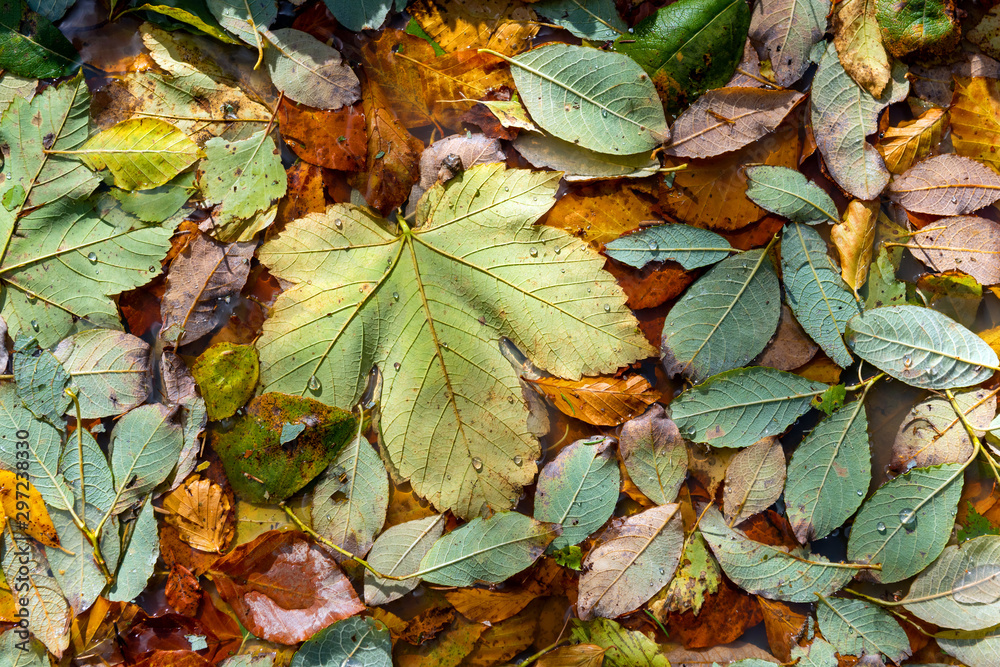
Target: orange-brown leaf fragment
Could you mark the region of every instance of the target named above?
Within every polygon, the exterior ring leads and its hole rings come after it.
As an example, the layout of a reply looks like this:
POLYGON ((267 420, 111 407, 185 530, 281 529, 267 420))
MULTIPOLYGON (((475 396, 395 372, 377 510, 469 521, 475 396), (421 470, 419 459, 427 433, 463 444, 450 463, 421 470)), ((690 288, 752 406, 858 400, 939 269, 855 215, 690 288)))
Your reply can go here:
POLYGON ((181 539, 198 550, 215 553, 222 553, 234 535, 234 523, 230 502, 219 485, 207 479, 202 479, 197 475, 192 475, 180 486, 169 493, 163 500, 163 509, 167 511, 166 521, 177 528, 181 539))
POLYGON ((559 198, 543 220, 544 224, 564 230, 581 238, 599 251, 605 244, 628 232, 638 229, 643 223, 650 224, 662 222, 653 212, 653 204, 655 200, 655 185, 652 189, 648 184, 627 184, 621 181, 603 181, 584 186, 559 198))
POLYGON ((279 130, 285 142, 300 159, 318 166, 345 171, 358 171, 364 167, 366 155, 366 118, 360 102, 334 111, 317 109, 296 103, 284 98, 278 108, 279 130))
POLYGON ((288 189, 286 196, 279 201, 276 221, 278 225, 300 218, 311 212, 321 212, 326 209, 324 176, 322 168, 305 161, 299 161, 287 169, 288 189))
POLYGON ((787 662, 791 660, 791 651, 802 635, 809 615, 802 612, 799 606, 784 602, 770 600, 757 595, 757 599, 762 612, 769 646, 772 653, 783 661, 787 662))
POLYGON ((534 592, 527 590, 499 591, 492 591, 488 589, 470 588, 463 588, 445 592, 445 597, 452 606, 470 621, 481 623, 485 622, 498 623, 507 619, 522 611, 537 596, 534 592))
POLYGON ((879 205, 877 201, 852 200, 845 211, 843 221, 831 227, 831 240, 838 251, 843 279, 855 293, 865 284, 872 258, 879 205))
POLYGON ((579 644, 568 646, 563 646, 545 655, 538 660, 537 667, 601 667, 606 649, 593 644, 579 644))
POLYGON ((916 162, 925 157, 937 146, 948 123, 948 115, 945 109, 934 107, 926 111, 914 120, 905 121, 886 130, 876 147, 883 156, 886 166, 892 174, 902 174, 916 162))
POLYGON ((578 381, 565 380, 560 378, 548 377, 527 381, 548 399, 558 409, 567 415, 594 425, 605 426, 618 425, 643 412, 647 406, 657 401, 660 395, 642 375, 634 375, 626 378, 601 377, 595 378, 584 378, 578 381))
POLYGON ((202 591, 197 579, 188 569, 181 565, 175 563, 171 569, 165 585, 165 595, 167 603, 177 612, 186 616, 196 616, 202 597, 202 591))
POLYGON ((354 589, 329 552, 298 531, 269 531, 250 542, 239 546, 215 563, 211 572, 220 595, 232 607, 241 623, 254 634, 269 641, 286 644, 303 641, 332 623, 356 614, 365 609, 354 589))

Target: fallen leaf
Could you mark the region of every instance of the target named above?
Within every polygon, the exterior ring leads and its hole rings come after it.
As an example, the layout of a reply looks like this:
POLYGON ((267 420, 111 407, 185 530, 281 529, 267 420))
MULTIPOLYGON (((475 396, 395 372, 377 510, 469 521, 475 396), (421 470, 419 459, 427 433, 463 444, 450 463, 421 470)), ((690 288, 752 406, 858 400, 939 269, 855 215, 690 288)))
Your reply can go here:
POLYGON ((670 613, 691 611, 697 617, 708 597, 719 590, 722 579, 721 569, 709 552, 708 547, 700 533, 695 532, 688 539, 682 555, 680 565, 674 578, 668 586, 661 594, 661 598, 650 603, 650 609, 662 622, 670 613))
POLYGON ((4 514, 0 517, 0 532, 10 523, 12 529, 31 537, 48 546, 59 547, 59 539, 55 527, 39 492, 31 482, 22 478, 15 472, 0 469, 0 505, 4 514))
POLYGON ((491 623, 480 637, 474 649, 462 662, 462 667, 490 667, 504 663, 531 646, 539 622, 538 613, 541 607, 540 602, 534 602, 516 615, 498 623, 491 623))
POLYGON ((297 531, 266 533, 249 543, 241 545, 215 563, 211 571, 220 594, 233 608, 242 624, 255 634, 269 641, 292 644, 306 639, 333 622, 356 614, 364 609, 350 583, 327 551, 297 531))
POLYGON ((197 579, 188 569, 181 565, 175 564, 170 570, 164 590, 166 601, 174 610, 183 615, 192 617, 196 615, 202 599, 202 590, 197 579))
POLYGON ((661 619, 663 623, 672 638, 681 642, 685 648, 690 649, 713 647, 733 642, 743 635, 746 629, 758 624, 763 619, 760 608, 755 598, 748 595, 730 583, 728 579, 722 578, 716 592, 706 595, 704 603, 697 615, 694 611, 672 612, 661 619))
POLYGON ((990 205, 1000 199, 1000 175, 986 166, 972 159, 956 155, 944 154, 926 159, 916 164, 892 182, 888 194, 891 199, 909 211, 943 216, 956 215, 966 215, 990 205))
POLYGON ((766 366, 785 371, 790 371, 800 367, 814 357, 819 347, 805 332, 795 318, 788 305, 783 303, 776 333, 774 337, 756 359, 750 362, 754 365, 766 366))
MULTIPOLYGON (((944 398, 932 396, 915 405, 904 418, 898 429, 892 448, 891 469, 901 474, 912 468, 964 462, 972 454, 973 448, 968 432, 948 400, 944 398)), ((980 438, 987 429, 996 411, 996 392, 983 389, 955 391, 955 399, 962 410, 966 419, 980 438)))
POLYGON ((902 174, 917 162, 925 157, 938 145, 949 122, 949 117, 946 109, 931 107, 914 120, 903 121, 898 125, 890 127, 884 132, 876 146, 882 154, 889 171, 894 174, 902 174))
POLYGON ((594 425, 615 426, 625 422, 659 399, 660 395, 642 375, 633 375, 626 378, 585 378, 576 382, 553 377, 526 380, 564 414, 594 425))
POLYGON ((499 141, 480 134, 467 134, 465 135, 454 135, 435 141, 421 153, 419 162, 420 176, 419 184, 410 193, 410 203, 414 208, 420 196, 437 182, 446 182, 464 170, 480 164, 506 161, 499 141))
POLYGON ((988 219, 975 216, 958 216, 944 219, 918 231, 906 245, 916 258, 936 272, 955 270, 964 272, 983 285, 992 285, 1000 283, 1000 224, 988 219))
POLYGON ((995 152, 995 148, 1000 138, 1000 83, 996 79, 980 77, 969 78, 959 77, 955 79, 955 91, 950 110, 953 148, 957 154, 976 159, 988 164, 995 170, 1000 170, 1000 159, 995 152))
POLYGON ((797 646, 805 631, 809 615, 803 612, 800 605, 773 600, 760 596, 756 597, 762 613, 769 646, 774 655, 784 661, 791 660, 793 648, 797 646))
POLYGON ((229 499, 225 496, 221 487, 207 479, 202 479, 197 475, 192 475, 182 485, 165 496, 163 502, 163 509, 167 511, 166 521, 178 529, 181 539, 196 549, 213 553, 223 553, 234 535, 233 516, 229 499))
POLYGON ((805 72, 809 65, 809 52, 815 43, 821 39, 827 28, 827 17, 830 12, 831 0, 810 0, 806 2, 795 0, 764 0, 754 5, 750 29, 751 41, 757 46, 759 57, 769 59, 778 85, 787 87, 796 82, 805 72))
POLYGON ((534 593, 526 590, 502 591, 492 591, 487 589, 469 588, 464 588, 445 592, 445 596, 450 604, 460 613, 469 620, 476 623, 498 623, 518 614, 533 600, 538 596, 534 593))
POLYGON ((876 18, 877 0, 842 0, 835 5, 832 18, 833 41, 843 67, 853 79, 875 97, 879 97, 890 80, 890 68, 888 56, 883 45, 879 25, 876 18))
POLYGON ((285 142, 297 156, 306 162, 322 167, 351 172, 360 171, 364 167, 367 153, 366 118, 361 102, 334 111, 311 108, 284 98, 278 107, 277 117, 279 130, 285 142))
POLYGON ((739 452, 731 461, 727 469, 723 504, 725 517, 731 526, 738 524, 751 515, 764 510, 776 501, 782 493, 786 476, 785 457, 780 443, 777 438, 767 437, 739 452))
POLYGON ((839 254, 842 278, 856 295, 867 280, 874 244, 878 206, 876 202, 868 202, 860 200, 851 200, 844 214, 843 221, 831 228, 830 237, 839 254))
POLYGON ((311 212, 320 212, 326 209, 325 196, 325 189, 323 169, 306 161, 298 161, 287 169, 286 173, 288 181, 288 193, 279 203, 276 218, 276 228, 280 229, 284 223, 302 217, 311 212))
POLYGON ((486 48, 508 55, 514 55, 530 47, 532 39, 538 31, 537 18, 531 8, 510 0, 417 0, 408 4, 407 11, 434 42, 447 53, 486 48))
POLYGON ((537 662, 537 667, 601 667, 607 649, 593 644, 577 644, 573 645, 560 647, 539 658, 537 662))
POLYGON ((655 192, 645 181, 641 184, 629 184, 619 181, 604 181, 589 185, 583 186, 562 196, 543 219, 544 224, 567 231, 583 239, 596 249, 602 249, 604 245, 625 233, 639 228, 643 223, 658 222, 654 213, 655 192))
POLYGON ((275 87, 292 100, 317 108, 335 110, 354 103, 360 98, 360 83, 357 76, 342 59, 339 52, 307 33, 289 28, 264 32, 269 45, 265 53, 265 61, 275 87))

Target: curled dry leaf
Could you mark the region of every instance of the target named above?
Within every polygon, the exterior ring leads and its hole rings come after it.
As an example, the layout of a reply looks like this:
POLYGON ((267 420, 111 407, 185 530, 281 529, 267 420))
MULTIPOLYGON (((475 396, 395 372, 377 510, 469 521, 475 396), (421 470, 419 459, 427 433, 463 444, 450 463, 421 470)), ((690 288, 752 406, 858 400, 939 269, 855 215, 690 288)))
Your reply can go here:
POLYGON ((309 638, 318 631, 334 622, 361 612, 364 608, 353 588, 328 551, 311 541, 305 534, 295 531, 269 531, 248 543, 240 545, 215 563, 211 571, 220 595, 232 607, 243 626, 261 638, 283 644, 293 644, 309 638))
MULTIPOLYGON (((900 425, 892 448, 891 468, 900 473, 912 468, 964 462, 972 454, 973 446, 966 430, 949 401, 942 397, 933 396, 913 406, 900 425)), ((979 437, 986 431, 996 411, 996 392, 980 389, 955 393, 956 401, 979 437)))
POLYGON ((889 189, 889 197, 908 211, 937 215, 965 215, 986 207, 1000 199, 1000 175, 988 167, 972 159, 952 154, 945 154, 929 158, 918 163, 894 180, 889 189))
POLYGON ((575 381, 552 377, 545 377, 528 381, 558 409, 566 415, 598 426, 616 426, 630 419, 660 398, 659 394, 642 375, 634 375, 624 378, 585 378, 575 381))
POLYGON ((234 535, 234 525, 230 502, 219 485, 208 479, 203 479, 196 475, 192 475, 182 485, 165 496, 163 502, 163 509, 168 512, 165 518, 167 523, 177 528, 181 540, 202 551, 213 553, 222 553, 234 535))
POLYGON ((902 122, 897 126, 889 127, 884 133, 877 147, 882 154, 889 171, 894 174, 902 174, 917 162, 925 157, 937 146, 948 123, 948 114, 945 109, 934 107, 927 110, 916 119, 902 122))
POLYGON ((976 216, 960 216, 941 220, 915 233, 907 245, 916 258, 934 271, 958 270, 967 274, 983 285, 994 285, 1000 282, 1000 223, 976 216))
POLYGON ((842 278, 856 294, 867 280, 869 267, 871 263, 874 244, 876 223, 878 212, 878 202, 873 201, 851 200, 844 214, 843 222, 833 226, 830 231, 831 239, 839 254, 842 278))
POLYGON ((699 158, 710 157, 737 150, 773 132, 802 98, 804 94, 789 90, 769 90, 737 87, 716 89, 707 92, 677 118, 671 130, 673 142, 663 151, 668 155, 699 158))

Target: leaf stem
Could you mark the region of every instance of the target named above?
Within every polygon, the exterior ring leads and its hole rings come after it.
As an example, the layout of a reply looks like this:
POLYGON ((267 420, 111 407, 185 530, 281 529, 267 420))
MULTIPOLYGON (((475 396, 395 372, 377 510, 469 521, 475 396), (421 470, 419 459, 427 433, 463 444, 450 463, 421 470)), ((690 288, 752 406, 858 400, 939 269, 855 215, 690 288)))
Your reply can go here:
POLYGON ((996 480, 1000 483, 1000 470, 998 470, 996 463, 983 446, 973 427, 957 402, 951 390, 944 391, 956 414, 963 425, 970 439, 974 445, 974 449, 973 453, 958 472, 963 472, 980 453, 984 454, 996 480))

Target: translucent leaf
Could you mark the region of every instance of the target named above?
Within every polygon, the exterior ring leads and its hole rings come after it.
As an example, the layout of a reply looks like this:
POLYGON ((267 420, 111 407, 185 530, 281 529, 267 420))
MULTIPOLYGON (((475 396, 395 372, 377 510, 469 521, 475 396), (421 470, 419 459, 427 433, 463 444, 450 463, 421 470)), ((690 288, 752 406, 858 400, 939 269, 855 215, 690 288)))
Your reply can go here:
MULTIPOLYGON (((897 471, 904 471, 913 467, 923 467, 948 463, 963 463, 973 454, 973 446, 965 427, 947 398, 942 396, 931 396, 915 405, 902 420, 893 442, 891 468, 897 471)), ((983 389, 954 392, 955 399, 966 419, 981 438, 996 413, 996 396, 992 391, 983 389)))
POLYGON ((679 561, 684 540, 684 532, 678 504, 669 504, 655 507, 622 519, 616 519, 600 536, 584 562, 584 571, 580 578, 577 612, 583 621, 598 616, 613 618, 637 609, 671 581, 679 561))
POLYGON ((872 497, 865 502, 854 521, 847 547, 847 555, 850 560, 861 563, 879 563, 883 569, 871 573, 876 580, 886 583, 901 581, 923 570, 941 553, 951 533, 962 485, 960 463, 914 469, 881 486, 872 497))
POLYGON ((1000 282, 1000 260, 996 249, 1000 241, 1000 225, 990 219, 974 216, 959 216, 945 219, 945 224, 935 223, 914 234, 906 245, 917 259, 935 272, 957 270, 967 274, 983 285, 994 285, 1000 282))
POLYGON ((528 567, 543 554, 546 548, 561 532, 560 525, 544 523, 515 512, 498 512, 488 519, 477 517, 436 541, 420 562, 420 572, 424 580, 444 586, 470 586, 477 581, 498 583, 528 567))
POLYGON ((788 479, 785 489, 785 502, 788 518, 800 543, 823 538, 839 527, 859 508, 870 485, 871 471, 867 418, 863 401, 858 400, 847 404, 818 424, 795 450, 788 465, 788 479))
POLYGON ((633 267, 641 268, 652 261, 676 261, 689 270, 716 263, 728 257, 733 249, 727 240, 714 232, 682 224, 667 224, 644 228, 634 233, 622 236, 604 245, 605 253, 610 257, 633 267))
POLYGON ((149 345, 141 339, 126 333, 104 329, 91 329, 73 335, 61 341, 52 353, 66 369, 77 392, 82 418, 94 418, 122 414, 142 404, 147 398, 151 390, 151 381, 148 361, 149 345))
POLYGON ((972 159, 952 154, 944 154, 928 158, 916 164, 894 180, 889 189, 889 198, 910 211, 943 216, 968 214, 988 206, 1000 199, 1000 175, 985 165, 972 159))
POLYGON ((659 399, 660 395, 645 377, 637 374, 626 377, 608 377, 586 378, 576 381, 552 377, 544 377, 525 379, 528 383, 562 413, 590 424, 605 426, 616 426, 626 421, 659 399))
MULTIPOLYGON (((443 515, 434 515, 393 526, 381 533, 375 541, 367 559, 371 566, 381 573, 396 576, 404 576, 416 573, 420 570, 420 561, 443 533, 445 522, 443 515)), ((371 606, 382 605, 404 596, 419 585, 420 581, 419 577, 397 581, 380 578, 367 571, 364 576, 364 594, 366 603, 371 606)))
POLYGON ((305 32, 288 28, 266 33, 269 43, 265 58, 274 86, 291 99, 315 108, 335 110, 360 100, 361 90, 359 79, 348 64, 343 62, 339 52, 305 32))
POLYGON ((884 158, 889 171, 894 174, 903 174, 918 161, 926 157, 939 143, 943 133, 948 126, 948 115, 945 109, 932 107, 913 120, 900 122, 897 126, 889 127, 881 138, 878 147, 884 158))
POLYGON ((747 196, 761 207, 788 219, 793 222, 809 223, 813 224, 826 221, 839 222, 839 213, 832 199, 824 190, 808 179, 800 172, 786 167, 762 165, 750 167, 746 170, 749 183, 747 190, 747 196))
POLYGON ((749 34, 757 46, 760 57, 771 61, 776 81, 779 85, 787 87, 797 81, 805 72, 809 65, 809 53, 814 44, 820 40, 826 31, 831 4, 830 0, 764 0, 754 5, 749 34))
POLYGON ((1000 623, 1000 536, 985 535, 960 544, 946 547, 937 560, 917 576, 902 602, 906 609, 922 620, 943 627, 971 631, 988 629, 1000 623))
POLYGON ((785 457, 780 442, 773 436, 761 440, 735 455, 727 468, 723 507, 726 520, 730 525, 734 525, 772 505, 781 495, 786 475, 785 457))
POLYGON ((810 381, 797 375, 764 367, 749 367, 722 373, 681 393, 671 404, 671 416, 684 436, 696 442, 702 442, 718 447, 746 447, 767 436, 779 434, 809 409, 811 400, 826 391, 828 385, 810 381))
POLYGON ((659 506, 674 501, 687 473, 687 449, 676 425, 667 417, 663 407, 655 403, 643 414, 622 425, 619 449, 629 477, 642 493, 659 506))
POLYGON ((564 172, 566 180, 574 182, 595 180, 609 178, 644 178, 655 174, 660 164, 648 151, 627 155, 614 155, 596 152, 545 133, 526 131, 520 133, 513 143, 516 150, 534 167, 545 167, 564 172))
POLYGON ((106 596, 109 600, 127 602, 137 598, 145 588, 154 571, 154 567, 160 550, 157 523, 152 502, 147 501, 132 525, 126 524, 125 531, 129 538, 126 549, 117 570, 115 583, 108 591, 106 596))
POLYGON ((946 316, 930 309, 914 306, 891 306, 871 310, 848 321, 845 340, 854 353, 895 378, 913 386, 931 389, 959 388, 978 384, 989 378, 1000 361, 995 353, 981 338, 946 316))
POLYGON ((323 0, 339 23, 349 30, 356 32, 366 29, 377 29, 383 24, 394 0, 360 0, 347 2, 343 0, 323 0))
POLYGON ((624 55, 564 44, 548 44, 511 58, 511 72, 523 102, 536 123, 559 138, 602 153, 627 155, 651 150, 668 138, 669 133, 662 107, 652 82, 635 62, 624 55))
POLYGON ((172 422, 174 410, 160 404, 148 404, 132 410, 117 422, 111 434, 110 459, 115 482, 115 501, 113 511, 120 511, 164 481, 176 465, 183 443, 183 436, 180 426, 172 422))
POLYGON ((146 190, 163 185, 194 163, 202 154, 197 145, 175 126, 159 118, 137 118, 123 121, 95 135, 77 149, 67 152, 77 157, 94 171, 108 169, 113 176, 115 186, 127 190, 146 190))
POLYGON ((910 645, 907 635, 899 624, 888 612, 862 600, 834 598, 825 598, 817 607, 817 619, 824 638, 831 643, 840 655, 862 656, 866 654, 882 654, 896 664, 911 655, 910 645))
POLYGON ((251 46, 260 46, 258 30, 266 28, 277 18, 277 8, 274 0, 206 0, 208 8, 218 21, 221 26, 251 46))
POLYGON ((355 616, 334 623, 311 637, 299 647, 291 661, 291 667, 392 667, 392 645, 388 629, 372 618, 355 616))
POLYGON ((835 363, 843 367, 851 365, 854 361, 842 338, 848 320, 861 311, 855 298, 827 253, 827 245, 816 230, 801 224, 792 224, 785 227, 782 236, 782 279, 785 287, 787 300, 801 326, 835 363))
POLYGON ((770 261, 762 250, 754 250, 723 260, 697 281, 670 310, 664 323, 661 352, 665 368, 670 375, 682 374, 695 381, 744 365, 761 352, 776 330, 780 313, 780 288, 770 261))
POLYGON ((531 6, 537 13, 569 31, 577 37, 594 41, 610 41, 626 31, 627 26, 619 15, 614 0, 544 0, 531 6))
POLYGON ((614 510, 621 481, 617 463, 613 455, 613 439, 601 437, 574 442, 560 451, 559 455, 545 466, 539 474, 534 501, 534 515, 537 520, 562 525, 562 533, 548 546, 551 551, 578 544, 591 535, 610 518, 614 510))
POLYGON ((752 541, 739 531, 728 527, 717 509, 709 508, 699 524, 702 533, 727 576, 744 590, 771 599, 799 602, 815 602, 816 593, 828 595, 841 589, 858 572, 857 568, 827 561, 823 556, 806 552, 798 553, 752 541))

